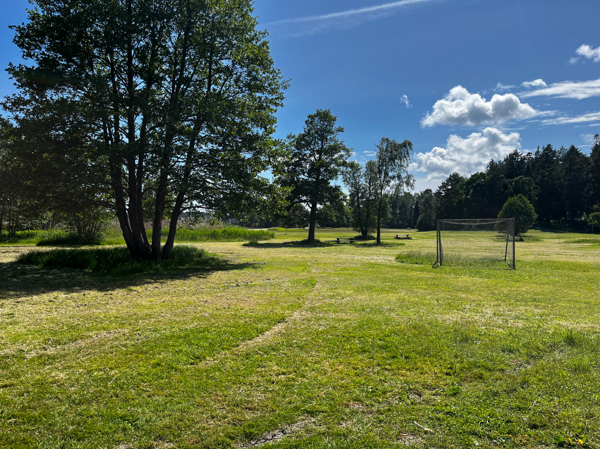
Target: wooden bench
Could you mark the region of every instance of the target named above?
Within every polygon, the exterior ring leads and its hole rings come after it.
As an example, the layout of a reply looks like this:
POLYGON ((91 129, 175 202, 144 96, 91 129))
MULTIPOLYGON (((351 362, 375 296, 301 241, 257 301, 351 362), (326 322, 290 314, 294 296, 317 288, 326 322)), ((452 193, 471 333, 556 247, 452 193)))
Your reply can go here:
POLYGON ((395 239, 400 239, 409 240, 413 238, 408 234, 402 236, 398 234, 395 237, 395 239))
POLYGON ((345 243, 349 243, 351 244, 355 242, 356 241, 352 238, 344 238, 339 237, 335 239, 337 244, 345 243))

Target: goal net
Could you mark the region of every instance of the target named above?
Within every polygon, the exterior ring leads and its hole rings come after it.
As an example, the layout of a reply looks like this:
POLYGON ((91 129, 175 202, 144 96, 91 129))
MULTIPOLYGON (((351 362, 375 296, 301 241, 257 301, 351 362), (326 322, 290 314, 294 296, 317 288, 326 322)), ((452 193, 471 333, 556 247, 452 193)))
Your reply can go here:
POLYGON ((500 265, 507 264, 511 269, 516 269, 515 260, 515 222, 514 218, 500 219, 443 219, 437 220, 437 265, 500 265))

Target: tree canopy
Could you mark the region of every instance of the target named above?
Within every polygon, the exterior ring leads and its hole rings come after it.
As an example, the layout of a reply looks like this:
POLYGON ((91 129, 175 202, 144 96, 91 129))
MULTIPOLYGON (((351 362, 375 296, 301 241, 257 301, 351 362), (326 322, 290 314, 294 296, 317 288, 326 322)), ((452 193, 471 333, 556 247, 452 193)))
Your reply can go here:
POLYGON ((533 225, 537 219, 537 215, 533 206, 524 195, 520 194, 508 199, 504 205, 497 218, 515 218, 515 232, 517 235, 521 235, 527 232, 533 225))
MULTIPOLYGON (((276 203, 282 196, 261 174, 277 157, 277 149, 272 141, 277 107, 282 106, 283 92, 287 85, 274 65, 264 31, 257 31, 251 0, 178 0, 172 1, 148 0, 34 0, 27 24, 15 27, 15 42, 30 65, 9 66, 9 71, 20 91, 4 104, 15 122, 58 116, 81 141, 72 149, 88 154, 89 170, 98 175, 98 188, 108 193, 107 205, 114 209, 130 252, 136 257, 168 258, 174 242, 177 221, 183 212, 191 209, 227 212, 251 209, 268 200, 276 203), (161 227, 164 216, 170 219, 170 228, 166 244, 161 248, 161 227), (152 242, 147 239, 144 221, 149 215, 152 219, 152 242)), ((67 130, 48 131, 48 138, 62 139, 67 130)))
POLYGON ((280 184, 291 189, 289 200, 291 205, 302 204, 306 206, 309 211, 309 225, 308 242, 314 242, 317 216, 319 206, 336 203, 343 193, 340 186, 333 184, 347 164, 351 151, 339 138, 339 134, 345 130, 341 127, 336 126, 337 118, 328 110, 318 109, 314 114, 310 114, 305 122, 304 130, 301 134, 288 136, 287 143, 290 155, 285 164, 284 172, 280 178, 280 184))

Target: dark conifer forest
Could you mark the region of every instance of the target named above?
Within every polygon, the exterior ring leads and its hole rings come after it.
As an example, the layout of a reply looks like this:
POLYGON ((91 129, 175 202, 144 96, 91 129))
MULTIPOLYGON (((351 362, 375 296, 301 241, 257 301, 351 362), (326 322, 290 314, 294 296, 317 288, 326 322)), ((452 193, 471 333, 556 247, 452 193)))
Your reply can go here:
POLYGON ((484 171, 464 177, 457 173, 453 173, 439 185, 436 191, 426 190, 415 195, 402 191, 391 197, 392 217, 388 225, 392 227, 417 227, 422 231, 435 225, 435 219, 421 219, 421 227, 416 225, 419 217, 452 218, 464 219, 497 217, 507 199, 520 194, 524 195, 534 206, 538 216, 536 225, 546 228, 586 230, 590 216, 600 204, 600 142, 597 135, 589 157, 575 146, 557 149, 550 144, 543 146, 533 153, 523 153, 516 150, 500 161, 490 161, 484 171))

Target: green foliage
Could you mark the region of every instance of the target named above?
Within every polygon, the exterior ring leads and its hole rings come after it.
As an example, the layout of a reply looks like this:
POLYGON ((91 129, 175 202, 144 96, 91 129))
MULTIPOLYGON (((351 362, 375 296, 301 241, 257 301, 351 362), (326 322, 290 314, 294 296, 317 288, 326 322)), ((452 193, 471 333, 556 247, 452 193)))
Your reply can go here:
POLYGON ((537 195, 535 183, 533 179, 529 177, 523 176, 519 176, 511 181, 508 188, 507 193, 508 197, 516 196, 521 194, 527 198, 527 200, 533 204, 537 201, 537 195))
MULTIPOLYGON (((16 43, 28 65, 10 66, 9 71, 20 91, 5 103, 15 123, 26 124, 34 143, 50 143, 54 156, 60 155, 63 143, 68 163, 57 157, 64 170, 59 180, 73 179, 81 191, 88 185, 114 208, 127 245, 137 257, 158 258, 171 252, 175 232, 160 246, 162 219, 168 215, 174 232, 180 213, 191 208, 227 213, 239 213, 263 207, 269 209, 281 207, 286 192, 273 186, 267 178, 259 176, 283 156, 271 138, 275 130, 275 112, 282 104, 284 91, 288 84, 274 66, 265 32, 257 30, 252 1, 121 2, 89 0, 34 0, 25 24, 14 27, 16 43), (144 220, 152 217, 154 241, 148 242, 145 235, 144 220), (88 183, 92 175, 100 177, 88 183)), ((40 157, 36 157, 37 166, 44 168, 40 157)))
POLYGON ((368 171, 363 169, 361 165, 356 161, 352 161, 348 163, 343 172, 343 180, 349 191, 349 204, 351 212, 351 225, 354 230, 360 233, 362 237, 366 237, 372 233, 376 228, 376 205, 374 196, 375 194, 375 179, 368 176, 368 171))
POLYGON ((411 155, 413 148, 412 141, 406 140, 400 143, 384 136, 376 146, 377 150, 375 160, 367 163, 366 170, 369 172, 368 177, 372 177, 375 181, 375 194, 377 223, 376 227, 377 231, 377 243, 381 243, 381 227, 387 223, 391 217, 391 210, 389 202, 389 195, 393 193, 396 189, 405 187, 412 188, 414 185, 414 178, 408 172, 408 167, 411 162, 411 155))
POLYGON ((595 207, 594 205, 594 212, 592 212, 589 216, 587 221, 587 225, 590 231, 596 234, 600 234, 600 205, 596 205, 595 207))
POLYGON ((393 228, 400 228, 415 227, 417 221, 413 220, 414 215, 415 199, 413 194, 409 192, 405 192, 402 188, 397 188, 390 197, 390 204, 392 217, 389 226, 393 228))
POLYGON ((464 178, 457 173, 452 173, 446 180, 442 182, 435 193, 436 203, 436 215, 437 219, 460 219, 464 217, 463 208, 463 198, 464 178))
POLYGON ((127 276, 140 273, 157 272, 187 267, 204 268, 216 265, 219 260, 202 250, 194 247, 182 246, 176 246, 173 250, 169 259, 156 261, 144 259, 133 260, 127 248, 72 249, 66 250, 34 251, 23 254, 17 259, 18 263, 50 269, 66 268, 90 271, 95 273, 108 274, 112 276, 127 276))
POLYGON ((417 198, 420 214, 417 220, 416 226, 419 231, 430 231, 436 229, 436 198, 430 189, 427 189, 419 194, 417 198))
POLYGON ((537 219, 537 215, 533 206, 524 195, 520 194, 519 195, 512 197, 507 200, 497 218, 515 218, 515 234, 520 235, 526 233, 533 225, 537 219))
POLYGON ((434 220, 431 219, 431 215, 421 214, 418 219, 416 224, 416 228, 421 232, 435 230, 436 226, 434 220))
POLYGON ((279 178, 279 183, 291 191, 289 199, 290 204, 305 204, 309 211, 309 231, 308 240, 313 242, 319 206, 337 202, 342 195, 341 188, 333 183, 346 165, 351 151, 338 137, 345 129, 336 125, 337 117, 333 116, 330 110, 319 110, 313 114, 309 114, 305 124, 303 134, 288 136, 286 144, 289 152, 289 159, 286 163, 279 178))

